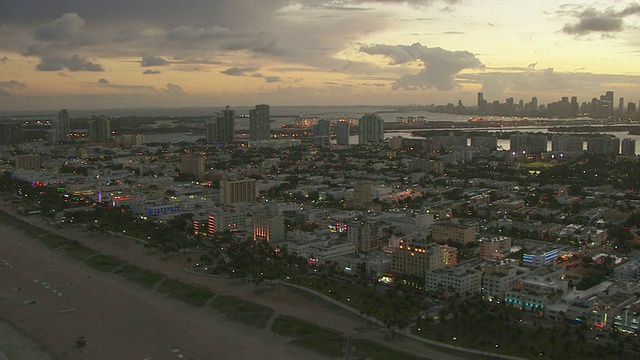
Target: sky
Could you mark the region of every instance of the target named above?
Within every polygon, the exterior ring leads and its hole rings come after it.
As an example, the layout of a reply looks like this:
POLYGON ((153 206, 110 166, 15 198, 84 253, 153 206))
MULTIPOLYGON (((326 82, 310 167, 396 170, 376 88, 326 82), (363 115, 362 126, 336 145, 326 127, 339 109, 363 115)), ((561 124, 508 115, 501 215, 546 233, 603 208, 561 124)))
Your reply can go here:
POLYGON ((577 96, 581 103, 610 90, 627 102, 640 100, 640 4, 632 1, 480 0, 179 0, 0 0, 0 111, 36 110, 215 106, 246 106, 263 103, 277 105, 390 105, 458 103, 475 105, 477 92, 483 91, 487 100, 504 102, 507 97, 528 101, 535 95, 541 104, 559 100, 563 96, 577 96))

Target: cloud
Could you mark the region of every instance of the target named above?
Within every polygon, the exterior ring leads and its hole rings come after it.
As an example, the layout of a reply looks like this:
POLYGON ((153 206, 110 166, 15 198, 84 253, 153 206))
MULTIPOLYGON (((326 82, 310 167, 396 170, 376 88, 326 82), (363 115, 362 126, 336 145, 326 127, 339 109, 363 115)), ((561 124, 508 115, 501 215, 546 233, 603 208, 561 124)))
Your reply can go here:
POLYGON ((72 72, 79 71, 92 71, 99 72, 104 71, 104 67, 98 63, 86 57, 81 57, 78 55, 73 55, 69 57, 51 56, 46 56, 42 58, 40 63, 36 67, 37 70, 42 71, 57 71, 65 69, 65 68, 72 72))
POLYGON ((188 93, 184 91, 182 87, 176 84, 171 83, 167 83, 166 88, 162 89, 164 93, 165 94, 172 97, 181 97, 188 96, 188 93))
POLYGON ((123 90, 128 91, 148 93, 155 93, 156 91, 152 86, 142 85, 117 84, 113 84, 104 78, 100 78, 97 82, 100 86, 112 89, 123 90))
POLYGON ((143 56, 140 62, 140 63, 142 67, 157 66, 161 66, 170 64, 171 63, 167 60, 161 57, 157 56, 143 56))
POLYGON ((25 83, 14 80, 11 80, 7 81, 0 81, 0 88, 7 89, 18 89, 23 90, 27 89, 27 87, 25 83))
POLYGON ((397 79, 393 87, 397 89, 435 88, 439 90, 451 90, 458 87, 455 77, 462 69, 479 69, 485 66, 471 53, 467 51, 451 51, 443 49, 439 47, 429 48, 418 43, 415 43, 409 46, 403 45, 386 45, 382 44, 378 45, 362 46, 359 51, 372 55, 382 55, 392 59, 390 65, 398 65, 411 63, 415 61, 420 61, 424 67, 417 74, 407 75, 397 79))
POLYGON ((47 24, 40 27, 35 30, 33 35, 37 40, 46 41, 52 41, 69 40, 80 35, 85 22, 77 13, 68 13, 63 15, 59 18, 52 21, 47 24))
POLYGON ((281 82, 281 78, 278 76, 265 76, 264 78, 267 83, 281 82))
POLYGON ((231 76, 248 76, 248 73, 254 72, 260 69, 251 67, 241 68, 237 67, 233 67, 222 71, 220 71, 220 73, 231 76))
POLYGON ((160 74, 161 72, 158 70, 146 69, 148 70, 146 70, 141 74, 148 75, 160 74))
POLYGON ((573 10, 568 12, 577 19, 574 23, 566 23, 562 30, 564 33, 572 35, 586 35, 592 33, 610 34, 622 31, 624 27, 624 18, 634 15, 640 14, 640 5, 633 3, 621 10, 617 10, 610 8, 603 11, 598 10, 591 7, 577 11, 573 10))
POLYGON ((0 96, 7 97, 7 96, 11 96, 13 95, 9 90, 13 89, 22 90, 28 89, 27 88, 26 84, 15 80, 10 80, 8 81, 0 81, 0 96))
POLYGON ((235 35, 242 34, 234 32, 229 29, 218 26, 214 26, 206 29, 201 27, 197 29, 192 27, 183 25, 169 30, 166 34, 167 39, 174 41, 178 41, 182 42, 189 41, 202 41, 223 38, 235 35))

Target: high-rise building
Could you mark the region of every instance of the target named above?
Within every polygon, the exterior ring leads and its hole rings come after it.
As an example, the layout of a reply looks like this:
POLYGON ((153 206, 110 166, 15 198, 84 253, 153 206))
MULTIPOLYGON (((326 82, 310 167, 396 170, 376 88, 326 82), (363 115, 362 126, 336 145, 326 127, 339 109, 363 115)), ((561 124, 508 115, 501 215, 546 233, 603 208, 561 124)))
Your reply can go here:
POLYGON ((484 98, 484 94, 482 92, 478 92, 477 95, 477 109, 478 115, 485 115, 487 110, 487 102, 484 98))
POLYGON ((55 138, 59 141, 68 141, 70 132, 71 132, 70 127, 69 114, 67 109, 63 109, 58 112, 58 121, 56 125, 56 133, 55 138))
POLYGON ((630 114, 634 114, 636 111, 636 106, 635 102, 629 102, 627 105, 627 113, 630 114))
POLYGON ((105 143, 111 141, 111 131, 110 120, 105 117, 92 117, 89 121, 89 136, 93 142, 100 143, 105 143))
POLYGON ((595 136, 588 138, 587 143, 587 152, 591 154, 607 155, 614 156, 620 154, 620 139, 612 135, 605 134, 603 135, 595 136))
POLYGON ((579 136, 571 135, 557 135, 552 138, 552 152, 561 153, 581 153, 583 150, 583 138, 579 136))
POLYGON ((624 113, 624 97, 620 97, 619 99, 619 103, 617 112, 620 116, 621 115, 624 113))
POLYGON ((256 105, 254 109, 250 110, 249 115, 250 128, 249 131, 249 137, 250 141, 257 141, 266 140, 270 139, 270 110, 269 105, 262 104, 256 105))
POLYGON ((626 138, 622 140, 621 145, 621 154, 624 156, 635 156, 636 154, 636 140, 631 138, 626 138))
POLYGON ((144 140, 145 138, 143 134, 123 134, 119 136, 118 135, 118 140, 123 147, 126 148, 130 148, 134 146, 141 146, 144 144, 144 140))
POLYGON ((220 180, 221 197, 221 201, 224 206, 243 203, 251 203, 255 202, 256 194, 256 179, 230 180, 224 178, 220 180))
POLYGON ((330 145, 330 122, 324 119, 320 119, 314 127, 314 139, 317 146, 326 146, 330 145))
POLYGON ((340 145, 348 145, 349 143, 350 124, 348 120, 344 119, 342 119, 337 122, 336 130, 337 144, 340 145))
POLYGON ((359 120, 359 144, 364 145, 371 143, 378 143, 384 141, 384 120, 377 114, 373 113, 369 113, 363 115, 359 120))
POLYGON ((226 106, 225 110, 223 110, 222 115, 218 117, 214 120, 206 124, 206 141, 210 144, 228 144, 234 142, 235 128, 235 114, 233 110, 230 110, 229 106, 226 106))

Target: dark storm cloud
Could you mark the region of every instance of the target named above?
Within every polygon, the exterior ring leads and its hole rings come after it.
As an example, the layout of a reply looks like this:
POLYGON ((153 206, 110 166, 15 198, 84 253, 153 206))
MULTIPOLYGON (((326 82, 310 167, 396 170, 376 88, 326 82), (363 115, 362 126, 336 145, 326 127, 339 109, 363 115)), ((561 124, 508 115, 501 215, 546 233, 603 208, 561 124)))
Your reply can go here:
POLYGON ((575 22, 566 24, 563 28, 562 31, 568 34, 575 35, 585 35, 591 33, 598 33, 605 34, 619 32, 623 30, 624 26, 624 18, 627 17, 640 14, 640 5, 633 3, 621 10, 617 10, 610 8, 602 11, 592 8, 576 9, 567 11, 576 18, 575 22))
POLYGON ((79 71, 92 71, 99 72, 104 71, 104 67, 98 63, 86 57, 81 57, 78 55, 73 55, 69 57, 55 56, 46 56, 42 58, 40 63, 36 67, 37 70, 44 71, 57 71, 65 69, 65 68, 72 72, 79 71))
POLYGON ((143 57, 140 62, 140 63, 142 67, 157 66, 161 66, 170 64, 171 62, 161 57, 157 56, 143 56, 143 57))
POLYGON ((410 63, 417 61, 421 62, 424 68, 416 74, 406 75, 395 81, 394 88, 412 89, 421 88, 435 88, 439 90, 451 90, 458 87, 455 77, 462 69, 478 69, 484 66, 473 54, 467 51, 451 51, 443 49, 439 47, 431 48, 424 46, 419 43, 415 43, 409 46, 403 45, 378 45, 364 46, 360 48, 362 52, 373 55, 382 55, 392 59, 391 65, 398 65, 410 63))
POLYGON ((158 70, 154 70, 148 69, 143 72, 144 75, 150 75, 159 74, 162 73, 158 70))
POLYGON ((47 24, 40 27, 35 30, 33 35, 37 40, 46 41, 52 41, 69 40, 80 35, 85 22, 77 13, 67 13, 61 17, 52 21, 47 24))
POLYGON ((247 73, 251 73, 256 71, 260 69, 256 68, 245 68, 234 67, 221 71, 220 72, 220 73, 231 76, 246 76, 250 75, 247 73))

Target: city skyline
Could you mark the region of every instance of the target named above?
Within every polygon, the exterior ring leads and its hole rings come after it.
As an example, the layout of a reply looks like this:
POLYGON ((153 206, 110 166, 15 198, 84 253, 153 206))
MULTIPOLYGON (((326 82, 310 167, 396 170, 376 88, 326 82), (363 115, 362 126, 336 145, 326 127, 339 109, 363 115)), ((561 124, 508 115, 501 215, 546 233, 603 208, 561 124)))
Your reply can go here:
POLYGON ((470 0, 376 1, 281 0, 271 1, 200 1, 179 2, 159 0, 92 2, 73 0, 57 1, 55 9, 42 0, 7 0, 0 4, 0 111, 156 107, 176 107, 266 104, 283 105, 436 104, 460 101, 473 105, 479 91, 488 99, 537 99, 543 105, 567 96, 577 96, 581 103, 609 90, 635 104, 640 98, 640 72, 632 55, 638 51, 637 29, 640 4, 628 0, 612 3, 576 1, 563 4, 548 0, 534 2, 512 1, 508 10, 501 1, 474 2, 470 0))

